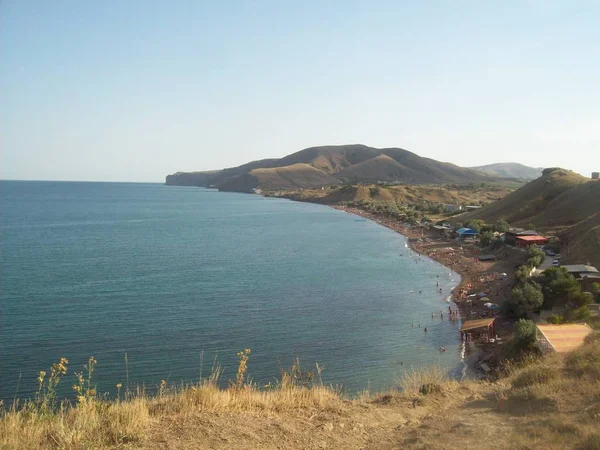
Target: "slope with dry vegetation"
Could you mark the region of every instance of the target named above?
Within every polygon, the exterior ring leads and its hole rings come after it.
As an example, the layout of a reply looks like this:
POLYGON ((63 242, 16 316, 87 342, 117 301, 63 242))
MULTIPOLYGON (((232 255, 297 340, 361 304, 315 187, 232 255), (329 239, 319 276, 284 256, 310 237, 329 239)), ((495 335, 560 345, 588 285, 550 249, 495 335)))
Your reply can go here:
MULTIPOLYGON (((214 376, 198 385, 179 388, 163 386, 154 397, 140 392, 129 394, 125 400, 104 401, 94 393, 84 391, 77 405, 45 408, 34 402, 3 412, 0 421, 0 447, 5 449, 42 448, 138 447, 147 448, 329 448, 352 449, 366 448, 465 449, 569 449, 594 450, 600 447, 600 334, 590 335, 583 347, 567 355, 556 354, 507 367, 505 375, 497 381, 451 381, 439 369, 405 373, 397 388, 384 393, 364 392, 350 400, 335 390, 317 383, 297 366, 283 375, 280 383, 265 390, 246 383, 247 357, 244 361, 242 374, 226 390, 218 387, 214 376)), ((241 351, 242 359, 250 355, 241 351)))
POLYGON ((266 189, 285 189, 318 188, 340 184, 345 181, 360 182, 376 182, 381 181, 416 184, 486 182, 496 182, 501 180, 496 176, 419 156, 409 151, 398 148, 377 149, 363 145, 341 145, 339 146, 324 146, 308 148, 279 159, 266 159, 219 171, 203 172, 179 172, 166 177, 166 185, 192 185, 218 188, 219 190, 250 192, 255 188, 266 189))

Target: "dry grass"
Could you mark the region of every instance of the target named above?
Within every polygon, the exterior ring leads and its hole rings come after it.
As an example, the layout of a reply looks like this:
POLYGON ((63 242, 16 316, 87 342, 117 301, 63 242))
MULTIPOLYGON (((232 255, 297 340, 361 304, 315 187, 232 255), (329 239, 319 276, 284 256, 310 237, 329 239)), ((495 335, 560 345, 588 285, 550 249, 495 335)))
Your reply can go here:
POLYGON ((444 449, 569 448, 591 450, 600 448, 600 379, 598 375, 600 340, 597 333, 580 349, 566 356, 556 354, 543 359, 532 359, 510 367, 505 377, 494 383, 475 381, 457 382, 448 379, 445 371, 438 367, 406 371, 398 381, 398 389, 385 393, 362 392, 353 399, 345 398, 337 391, 320 383, 319 372, 302 371, 297 360, 277 385, 261 390, 247 381, 244 361, 249 352, 241 352, 238 376, 227 389, 218 387, 220 368, 216 366, 210 378, 194 386, 165 386, 153 397, 141 391, 129 395, 125 401, 107 401, 95 395, 93 388, 76 403, 64 403, 50 407, 39 398, 3 411, 0 417, 0 449, 74 448, 345 448, 423 448, 444 449))

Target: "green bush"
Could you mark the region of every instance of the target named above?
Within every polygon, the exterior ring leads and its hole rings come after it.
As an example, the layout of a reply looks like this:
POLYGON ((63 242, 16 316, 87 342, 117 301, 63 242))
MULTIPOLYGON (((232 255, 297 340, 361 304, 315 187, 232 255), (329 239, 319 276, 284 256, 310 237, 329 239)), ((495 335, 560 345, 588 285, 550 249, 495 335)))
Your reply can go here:
POLYGON ((529 247, 527 252, 528 254, 528 265, 531 267, 538 267, 543 261, 545 257, 545 255, 543 251, 536 247, 533 246, 529 247))
POLYGON ((482 247, 488 247, 492 242, 494 238, 493 232, 489 231, 485 231, 480 234, 479 239, 479 245, 482 247))
POLYGON ((537 311, 541 308, 544 300, 543 294, 539 285, 533 282, 526 282, 513 288, 510 297, 505 303, 505 308, 507 313, 516 317, 524 317, 529 313, 537 311))
POLYGON ((537 352, 536 341, 536 325, 533 321, 525 319, 519 319, 516 323, 516 329, 513 342, 513 353, 518 356, 526 353, 537 352))
POLYGON ((562 324, 564 320, 564 318, 560 315, 552 315, 546 319, 546 322, 549 324, 562 324))

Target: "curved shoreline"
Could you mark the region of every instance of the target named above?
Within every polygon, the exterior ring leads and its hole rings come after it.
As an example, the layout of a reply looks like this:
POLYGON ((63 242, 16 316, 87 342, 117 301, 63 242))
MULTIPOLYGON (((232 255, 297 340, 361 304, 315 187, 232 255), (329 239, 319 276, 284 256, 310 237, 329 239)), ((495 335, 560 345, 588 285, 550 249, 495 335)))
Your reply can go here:
MULTIPOLYGON (((459 319, 463 321, 489 315, 497 318, 497 326, 502 317, 497 313, 493 313, 479 302, 473 302, 464 295, 459 294, 463 292, 488 292, 491 301, 501 303, 508 294, 513 276, 511 264, 513 259, 510 254, 504 255, 500 263, 479 261, 480 248, 472 246, 456 246, 456 241, 443 240, 430 231, 423 228, 408 228, 398 221, 384 216, 380 216, 356 207, 349 207, 338 205, 329 205, 335 209, 356 215, 370 220, 398 233, 406 238, 409 248, 417 254, 426 256, 457 274, 460 278, 458 284, 451 290, 449 299, 456 307, 459 312, 459 319), (495 274, 500 271, 504 275, 500 280, 495 274)), ((485 362, 492 367, 498 363, 497 352, 494 346, 480 346, 470 345, 465 354, 464 347, 461 361, 465 364, 464 376, 467 371, 475 373, 480 369, 479 362, 485 362)), ((501 323, 497 327, 497 335, 503 337, 508 328, 506 323, 501 323)))

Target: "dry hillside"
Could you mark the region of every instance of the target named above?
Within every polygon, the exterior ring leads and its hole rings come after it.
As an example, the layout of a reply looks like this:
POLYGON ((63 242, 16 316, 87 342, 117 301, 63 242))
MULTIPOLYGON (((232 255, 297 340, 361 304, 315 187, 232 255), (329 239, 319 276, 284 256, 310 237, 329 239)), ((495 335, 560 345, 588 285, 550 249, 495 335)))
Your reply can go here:
POLYGON ((503 219, 516 226, 532 223, 541 228, 552 227, 558 225, 572 224, 587 218, 600 210, 599 184, 570 171, 562 169, 546 170, 546 174, 528 183, 521 188, 483 209, 459 216, 459 220, 465 223, 473 219, 480 219, 490 223, 503 219))
POLYGON ((296 200, 316 202, 326 204, 337 204, 341 202, 380 201, 391 201, 401 204, 413 204, 423 201, 447 204, 478 204, 482 202, 488 202, 495 201, 507 195, 513 190, 508 187, 486 185, 482 187, 461 187, 449 185, 444 186, 420 185, 383 186, 369 185, 345 185, 323 190, 274 191, 268 194, 274 196, 280 196, 296 200))
POLYGON ((600 211, 596 214, 559 234, 559 236, 565 247, 565 263, 585 263, 589 262, 596 267, 600 268, 600 211))
POLYGON ((396 449, 447 450, 494 449, 595 450, 600 448, 600 340, 598 334, 588 337, 588 344, 567 355, 556 354, 507 370, 507 375, 495 382, 479 381, 456 382, 445 379, 442 371, 433 369, 404 374, 397 389, 382 393, 365 392, 353 399, 347 398, 333 389, 321 386, 302 387, 291 377, 269 391, 246 385, 240 388, 220 389, 211 381, 183 389, 164 387, 155 398, 139 394, 118 402, 106 402, 92 395, 84 397, 76 407, 66 407, 58 411, 41 410, 35 404, 17 411, 4 411, 0 417, 0 449, 121 448, 182 449, 396 449))
POLYGON ((528 227, 532 224, 538 229, 544 232, 559 233, 565 245, 565 261, 574 263, 589 262, 600 267, 600 182, 587 179, 570 171, 559 169, 545 171, 543 176, 529 183, 498 201, 491 204, 480 210, 456 216, 454 220, 465 224, 474 219, 481 219, 488 223, 493 223, 501 219, 507 220, 513 227, 528 227))
POLYGON ((481 166, 469 167, 472 169, 506 178, 512 178, 530 180, 535 179, 542 175, 543 168, 536 168, 530 167, 517 163, 498 163, 481 166))
POLYGON ((495 176, 422 157, 403 149, 395 148, 378 149, 361 145, 340 145, 308 148, 279 159, 267 159, 224 170, 207 172, 180 172, 167 176, 166 185, 192 185, 214 187, 223 190, 251 192, 253 188, 270 189, 287 189, 314 188, 339 184, 345 181, 360 182, 386 181, 390 182, 414 184, 427 184, 485 182, 496 182, 501 180, 495 176))

